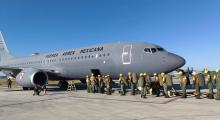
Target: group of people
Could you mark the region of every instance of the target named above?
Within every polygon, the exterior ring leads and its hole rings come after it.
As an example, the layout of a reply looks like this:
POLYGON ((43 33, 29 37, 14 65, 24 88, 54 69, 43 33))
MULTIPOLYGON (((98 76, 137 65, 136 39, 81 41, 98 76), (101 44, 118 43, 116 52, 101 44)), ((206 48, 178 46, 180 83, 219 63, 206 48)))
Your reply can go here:
POLYGON ((106 75, 103 80, 103 77, 100 75, 99 74, 97 78, 93 75, 95 74, 91 74, 91 76, 86 75, 88 76, 86 76, 87 90, 88 93, 104 93, 106 90, 106 94, 109 95, 111 95, 112 91, 112 86, 113 82, 111 78, 110 79, 110 75, 106 75))
POLYGON ((210 71, 206 69, 205 69, 203 73, 195 73, 195 71, 192 75, 193 83, 195 87, 195 95, 197 99, 200 99, 201 94, 200 90, 205 86, 206 83, 206 87, 207 85, 209 92, 208 90, 207 98, 212 99, 220 100, 220 70, 218 69, 215 71, 210 71), (214 98, 214 94, 213 89, 216 87, 217 90, 216 95, 214 98))
MULTIPOLYGON (((192 85, 194 86, 195 90, 195 98, 200 99, 201 94, 200 90, 204 87, 207 86, 209 90, 207 94, 207 98, 212 99, 220 100, 220 70, 212 71, 208 71, 206 68, 202 73, 198 73, 194 72, 190 74, 191 73, 188 73, 183 70, 177 70, 180 83, 181 91, 183 92, 177 92, 173 87, 173 77, 171 74, 159 73, 161 74, 155 73, 154 73, 153 77, 150 76, 146 73, 141 73, 138 75, 135 73, 129 72, 127 75, 119 74, 118 82, 120 86, 120 90, 119 92, 122 96, 126 95, 126 93, 130 88, 131 90, 131 95, 141 94, 141 98, 146 98, 147 93, 148 94, 154 95, 157 97, 161 96, 161 91, 162 91, 164 98, 168 98, 172 96, 181 95, 182 98, 187 98, 187 94, 186 90, 190 84, 190 79, 191 77, 193 82, 192 85), (216 85, 217 92, 215 98, 213 90, 216 85)), ((112 91, 112 87, 115 82, 113 82, 110 76, 110 75, 103 76, 98 74, 97 78, 93 73, 90 77, 89 75, 86 76, 87 90, 88 93, 106 93, 107 95, 111 95, 112 91)))

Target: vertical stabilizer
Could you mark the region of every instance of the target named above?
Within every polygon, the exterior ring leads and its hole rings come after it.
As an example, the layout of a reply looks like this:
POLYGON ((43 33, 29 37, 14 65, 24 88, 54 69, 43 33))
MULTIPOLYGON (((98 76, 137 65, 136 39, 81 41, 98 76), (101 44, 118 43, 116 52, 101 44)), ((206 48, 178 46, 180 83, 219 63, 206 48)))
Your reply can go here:
POLYGON ((9 59, 13 58, 13 57, 10 53, 7 47, 1 32, 0 33, 0 63, 3 62, 5 62, 9 59))

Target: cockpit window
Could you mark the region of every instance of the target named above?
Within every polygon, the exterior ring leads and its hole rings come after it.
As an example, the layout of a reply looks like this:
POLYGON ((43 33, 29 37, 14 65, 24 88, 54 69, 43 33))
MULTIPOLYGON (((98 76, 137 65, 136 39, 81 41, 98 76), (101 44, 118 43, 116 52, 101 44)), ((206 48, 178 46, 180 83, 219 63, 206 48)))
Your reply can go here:
POLYGON ((148 53, 152 53, 151 52, 150 48, 145 48, 144 51, 148 53))
POLYGON ((157 48, 158 51, 165 51, 165 49, 163 48, 157 48))
POLYGON ((151 48, 151 52, 154 53, 157 51, 156 48, 151 48))
POLYGON ((157 52, 157 49, 155 48, 145 48, 144 51, 148 53, 153 53, 157 52))

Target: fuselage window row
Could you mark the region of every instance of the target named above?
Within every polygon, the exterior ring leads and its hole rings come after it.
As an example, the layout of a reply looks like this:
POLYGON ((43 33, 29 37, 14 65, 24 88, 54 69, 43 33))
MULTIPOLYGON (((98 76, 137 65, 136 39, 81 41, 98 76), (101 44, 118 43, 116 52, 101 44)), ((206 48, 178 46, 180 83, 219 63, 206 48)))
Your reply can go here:
POLYGON ((35 61, 23 63, 13 64, 10 66, 16 66, 16 67, 24 65, 31 65, 35 64, 33 65, 40 64, 50 64, 55 63, 59 61, 59 62, 70 61, 76 60, 79 59, 77 60, 84 59, 89 59, 98 58, 110 56, 110 53, 106 53, 102 54, 97 54, 96 56, 98 57, 95 57, 95 55, 79 56, 77 57, 61 58, 59 60, 57 59, 44 60, 40 61, 35 61))

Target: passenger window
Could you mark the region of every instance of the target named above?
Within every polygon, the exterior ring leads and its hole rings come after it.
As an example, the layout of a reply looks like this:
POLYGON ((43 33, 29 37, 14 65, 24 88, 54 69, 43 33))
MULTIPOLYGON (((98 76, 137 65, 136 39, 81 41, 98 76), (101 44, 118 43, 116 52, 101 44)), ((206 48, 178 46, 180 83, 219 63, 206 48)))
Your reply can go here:
POLYGON ((144 51, 148 53, 152 53, 151 52, 150 48, 145 48, 144 51))
POLYGON ((154 53, 157 51, 156 48, 151 48, 151 52, 154 53))

